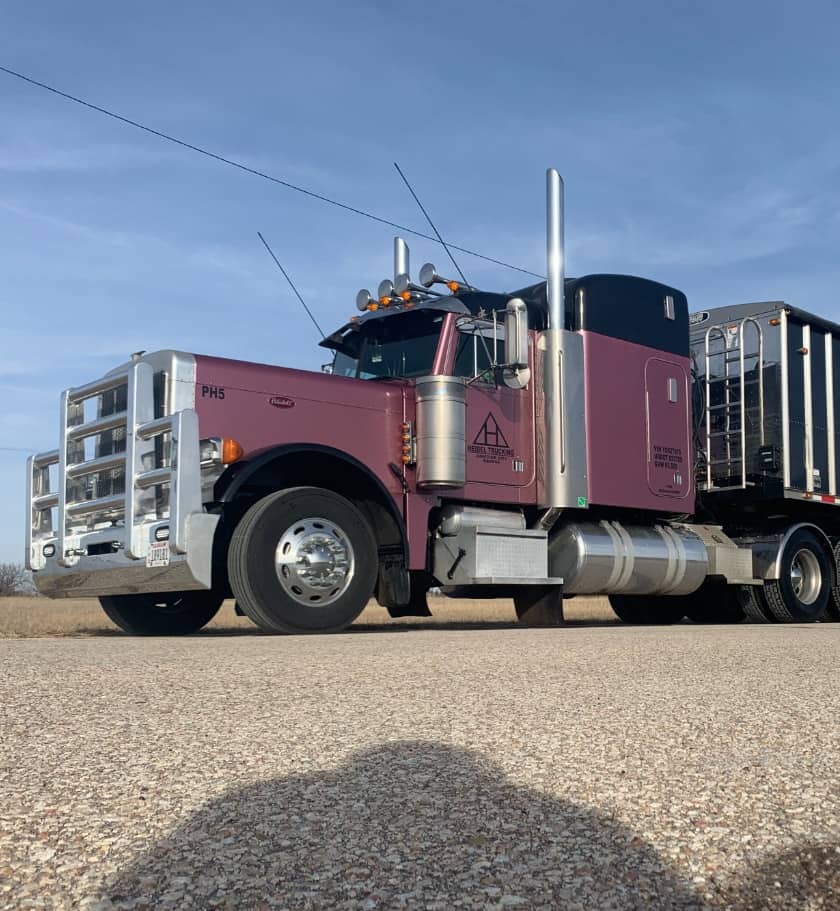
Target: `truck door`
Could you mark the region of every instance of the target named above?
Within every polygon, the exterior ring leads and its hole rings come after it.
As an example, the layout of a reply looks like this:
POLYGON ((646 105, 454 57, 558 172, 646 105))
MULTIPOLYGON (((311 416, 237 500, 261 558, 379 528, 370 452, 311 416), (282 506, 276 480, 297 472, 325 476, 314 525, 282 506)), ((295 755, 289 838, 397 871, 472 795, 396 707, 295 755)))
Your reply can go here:
POLYGON ((459 320, 453 374, 468 378, 466 427, 467 433, 467 482, 522 487, 534 480, 534 446, 533 397, 531 389, 512 389, 496 383, 492 363, 504 363, 503 327, 483 320, 470 318, 459 320))

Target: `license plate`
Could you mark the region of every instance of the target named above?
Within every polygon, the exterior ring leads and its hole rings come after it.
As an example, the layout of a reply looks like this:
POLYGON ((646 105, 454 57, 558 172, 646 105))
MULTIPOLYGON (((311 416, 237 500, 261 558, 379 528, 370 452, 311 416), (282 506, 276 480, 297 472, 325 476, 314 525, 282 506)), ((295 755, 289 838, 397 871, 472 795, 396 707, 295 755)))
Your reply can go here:
POLYGON ((146 567, 161 567, 168 566, 170 562, 170 550, 168 541, 162 542, 154 542, 150 544, 146 559, 146 567))

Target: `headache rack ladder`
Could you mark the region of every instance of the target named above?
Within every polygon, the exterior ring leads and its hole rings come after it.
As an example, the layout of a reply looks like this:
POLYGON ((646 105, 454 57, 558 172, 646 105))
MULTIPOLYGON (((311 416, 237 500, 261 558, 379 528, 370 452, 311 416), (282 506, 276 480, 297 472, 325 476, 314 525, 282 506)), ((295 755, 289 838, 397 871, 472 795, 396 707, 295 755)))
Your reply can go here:
POLYGON ((145 560, 149 550, 151 527, 163 522, 168 525, 169 550, 173 553, 186 553, 187 516, 202 509, 200 482, 197 471, 179 472, 179 466, 199 465, 198 417, 192 408, 155 418, 154 370, 149 364, 138 360, 119 372, 62 393, 59 449, 28 458, 27 522, 26 527, 28 569, 42 569, 46 559, 39 544, 48 539, 53 544, 59 564, 73 567, 80 557, 89 556, 88 544, 106 542, 132 560, 145 560), (122 386, 125 390, 125 407, 107 413, 100 398, 98 417, 84 421, 84 402, 111 393, 121 404, 122 386), (124 450, 111 443, 112 452, 85 458, 85 442, 95 438, 100 451, 103 434, 124 435, 124 450), (100 495, 96 488, 105 472, 117 477, 124 471, 124 490, 100 495), (144 508, 140 508, 140 495, 151 492, 156 502, 166 501, 160 495, 163 485, 169 488, 168 509, 149 509, 147 496, 144 508), (50 466, 58 466, 55 488, 50 490, 50 466), (52 510, 56 510, 56 522, 52 523, 52 510))
POLYGON ((753 483, 748 478, 747 432, 750 421, 758 429, 759 447, 764 445, 765 423, 764 381, 763 374, 764 344, 762 330, 757 320, 747 316, 738 323, 710 327, 705 334, 705 398, 706 460, 706 490, 721 490, 745 488, 753 483), (755 387, 757 391, 756 400, 748 404, 749 393, 755 387), (714 343, 719 340, 721 344, 720 350, 713 350, 714 343), (755 341, 755 347, 746 348, 750 341, 749 336, 755 341), (748 327, 754 328, 755 332, 747 332, 748 327))

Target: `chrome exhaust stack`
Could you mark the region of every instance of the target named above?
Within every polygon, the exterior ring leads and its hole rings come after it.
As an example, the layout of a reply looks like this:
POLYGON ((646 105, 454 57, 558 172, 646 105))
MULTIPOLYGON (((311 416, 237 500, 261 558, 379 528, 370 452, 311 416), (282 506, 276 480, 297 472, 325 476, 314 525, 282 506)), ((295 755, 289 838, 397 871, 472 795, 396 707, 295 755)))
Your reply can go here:
POLYGON ((588 503, 584 409, 582 336, 564 329, 565 320, 564 183, 558 171, 550 167, 546 175, 546 236, 548 327, 540 336, 538 343, 543 355, 546 433, 543 505, 548 508, 538 522, 540 527, 549 529, 555 524, 563 508, 586 508, 588 503))
POLYGON ((546 211, 547 223, 547 294, 549 313, 549 330, 562 329, 565 303, 564 199, 564 184, 561 176, 556 169, 550 168, 547 172, 547 207, 546 211))
POLYGON ((402 237, 394 237, 394 285, 400 284, 400 277, 405 275, 406 281, 410 281, 410 253, 408 245, 402 237))

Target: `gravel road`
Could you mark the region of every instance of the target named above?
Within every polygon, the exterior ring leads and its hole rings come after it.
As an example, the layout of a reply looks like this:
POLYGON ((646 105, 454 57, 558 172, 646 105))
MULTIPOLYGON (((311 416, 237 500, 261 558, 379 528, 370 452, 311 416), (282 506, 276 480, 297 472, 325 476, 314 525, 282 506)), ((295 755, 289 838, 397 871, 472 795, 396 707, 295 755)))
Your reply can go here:
POLYGON ((333 637, 199 636, 175 641, 119 638, 0 640, 0 909, 381 908, 719 908, 840 909, 840 625, 703 627, 685 625, 671 628, 508 629, 356 632, 333 637))

